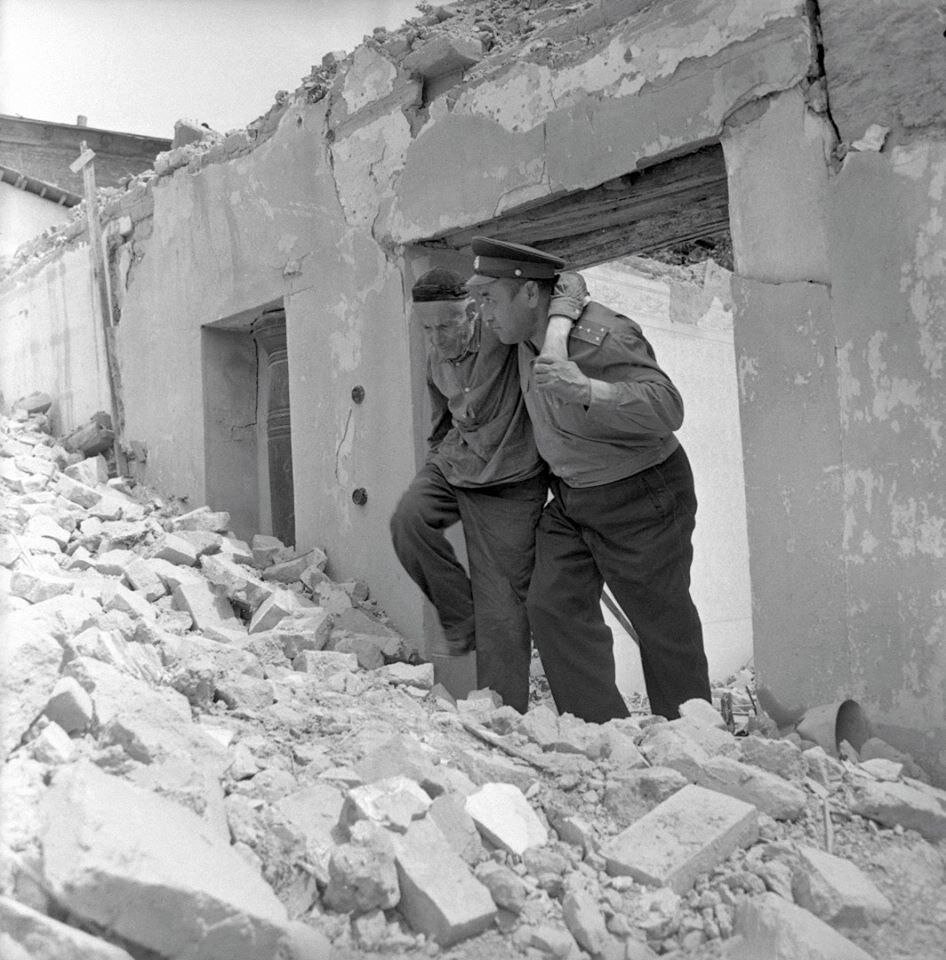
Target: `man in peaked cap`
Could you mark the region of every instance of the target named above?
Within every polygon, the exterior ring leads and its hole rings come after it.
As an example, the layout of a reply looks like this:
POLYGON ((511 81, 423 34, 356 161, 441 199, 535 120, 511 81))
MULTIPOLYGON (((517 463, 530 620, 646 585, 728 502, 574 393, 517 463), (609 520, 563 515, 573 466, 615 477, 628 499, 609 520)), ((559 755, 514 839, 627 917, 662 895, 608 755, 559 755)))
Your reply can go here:
POLYGON ((527 603, 534 636, 557 708, 595 723, 629 714, 615 683, 613 639, 599 606, 605 582, 636 629, 651 711, 675 719, 680 704, 690 698, 711 699, 700 619, 689 593, 696 500, 688 459, 674 432, 682 424, 683 406, 679 392, 659 365, 638 323, 595 302, 573 299, 563 318, 548 319, 554 279, 564 262, 535 248, 483 238, 473 239, 474 274, 466 284, 478 292, 484 318, 503 343, 518 344, 520 382, 540 454, 550 467, 553 497, 543 511, 536 536, 536 561, 527 603), (561 336, 561 323, 572 326, 561 336))
POLYGON ((432 269, 419 278, 412 289, 414 320, 423 326, 427 347, 427 380, 432 412, 428 459, 403 495, 391 519, 392 544, 403 567, 437 609, 449 654, 458 655, 475 648, 478 686, 494 689, 505 703, 524 713, 527 707, 532 639, 524 602, 533 568, 535 528, 547 495, 547 469, 538 454, 519 385, 516 348, 501 343, 483 323, 461 277, 446 269, 432 269), (444 534, 446 528, 462 520, 469 565, 468 577, 444 534))

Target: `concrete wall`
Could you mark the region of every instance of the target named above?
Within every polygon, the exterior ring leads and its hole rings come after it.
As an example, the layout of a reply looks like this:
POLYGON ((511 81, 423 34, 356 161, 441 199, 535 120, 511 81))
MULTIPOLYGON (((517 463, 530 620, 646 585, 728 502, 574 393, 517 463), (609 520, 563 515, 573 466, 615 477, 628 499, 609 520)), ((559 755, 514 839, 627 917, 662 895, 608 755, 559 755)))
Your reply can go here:
POLYGON ((69 218, 69 209, 4 182, 0 184, 0 258, 12 255, 20 244, 49 228, 63 223, 69 218))
MULTIPOLYGON (((141 259, 126 258, 118 342, 125 387, 126 436, 148 445, 147 480, 158 488, 201 504, 218 481, 207 482, 204 404, 213 383, 203 381, 202 327, 258 314, 266 304, 283 297, 287 321, 297 546, 326 545, 332 574, 341 579, 357 576, 369 582, 383 605, 408 633, 420 633, 420 602, 409 593, 389 545, 386 528, 400 479, 414 473, 414 447, 407 324, 400 269, 385 257, 366 228, 345 223, 322 140, 325 104, 289 110, 275 135, 247 157, 158 180, 155 188, 152 233, 146 242, 135 241, 141 259), (350 495, 357 486, 368 490, 368 504, 355 506, 350 495), (367 397, 361 405, 353 404, 351 390, 363 384, 367 397)), ((248 473, 247 488, 257 484, 248 473)))
MULTIPOLYGON (((597 300, 640 321, 660 363, 681 390, 685 405, 685 422, 678 434, 692 464, 699 506, 694 541, 692 594, 700 612, 711 678, 723 679, 752 661, 753 651, 746 508, 736 372, 732 326, 732 299, 729 273, 711 263, 697 271, 630 260, 620 261, 583 271, 591 293, 597 300)), ((621 631, 614 633, 621 639, 616 650, 619 684, 623 691, 644 690, 635 643, 621 631)))
POLYGON ((916 754, 939 781, 946 779, 946 478, 943 451, 946 272, 942 234, 946 144, 926 138, 878 151, 848 147, 842 160, 835 160, 833 129, 793 91, 771 100, 764 113, 732 126, 724 142, 729 170, 736 268, 736 343, 745 448, 756 662, 762 680, 785 706, 808 705, 853 696, 863 703, 879 734, 916 754))
POLYGON ((47 391, 55 399, 50 413, 52 429, 64 433, 86 422, 94 412, 111 410, 101 320, 93 314, 91 280, 87 245, 83 244, 62 252, 42 269, 22 275, 0 286, 0 389, 7 404, 36 390, 47 391))

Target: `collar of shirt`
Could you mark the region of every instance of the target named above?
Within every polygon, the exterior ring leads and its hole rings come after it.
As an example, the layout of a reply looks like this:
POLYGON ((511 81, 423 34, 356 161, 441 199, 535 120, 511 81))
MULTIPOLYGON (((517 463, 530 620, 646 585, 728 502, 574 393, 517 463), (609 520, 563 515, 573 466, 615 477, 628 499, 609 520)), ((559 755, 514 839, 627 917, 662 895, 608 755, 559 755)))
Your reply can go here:
POLYGON ((474 322, 471 334, 463 350, 456 357, 450 358, 446 358, 447 362, 456 365, 462 362, 479 351, 481 335, 481 320, 478 316, 474 322))

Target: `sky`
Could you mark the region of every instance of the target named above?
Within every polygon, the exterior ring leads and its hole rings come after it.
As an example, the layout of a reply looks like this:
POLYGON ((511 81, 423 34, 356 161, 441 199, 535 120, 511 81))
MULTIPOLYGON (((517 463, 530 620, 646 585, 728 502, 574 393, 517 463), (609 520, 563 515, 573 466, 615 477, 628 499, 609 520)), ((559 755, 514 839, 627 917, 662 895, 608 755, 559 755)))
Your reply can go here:
POLYGON ((0 0, 0 113, 73 124, 79 114, 87 116, 89 126, 153 136, 172 138, 175 119, 186 118, 204 122, 221 132, 243 127, 270 108, 277 90, 293 90, 326 52, 341 49, 351 52, 376 25, 392 29, 418 14, 415 0, 0 0))

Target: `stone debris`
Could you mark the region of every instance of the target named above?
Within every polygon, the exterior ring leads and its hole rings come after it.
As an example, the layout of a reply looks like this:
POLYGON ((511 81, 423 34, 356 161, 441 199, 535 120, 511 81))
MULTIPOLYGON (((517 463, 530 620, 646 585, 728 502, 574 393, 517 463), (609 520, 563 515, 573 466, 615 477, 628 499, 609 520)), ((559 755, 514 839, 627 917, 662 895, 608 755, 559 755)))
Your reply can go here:
POLYGON ((928 840, 935 842, 946 839, 946 792, 906 777, 903 782, 879 782, 871 780, 858 782, 854 788, 851 810, 887 826, 898 826, 915 830, 928 840))
POLYGON ((773 893, 766 893, 760 898, 749 899, 739 904, 736 915, 736 936, 727 944, 725 960, 853 960, 874 960, 866 952, 809 912, 792 904, 773 893))
MULTIPOLYGON (((7 897, 0 896, 0 928, 9 942, 19 945, 25 960, 132 960, 131 956, 124 950, 56 920, 7 897)), ((4 941, 0 938, 0 958, 16 960, 17 955, 4 946, 4 941)))
POLYGON ((793 893, 796 903, 836 927, 861 927, 870 922, 881 922, 889 917, 893 909, 891 903, 865 874, 849 861, 832 855, 814 847, 803 846, 799 850, 799 867, 796 871, 793 893))
POLYGON ((484 838, 494 845, 520 857, 529 847, 543 845, 547 839, 547 831, 518 787, 507 783, 492 783, 486 785, 466 799, 465 808, 484 838))
POLYGON ((454 851, 432 819, 424 818, 411 824, 402 836, 394 835, 393 839, 401 896, 399 908, 413 927, 422 931, 441 946, 447 946, 486 930, 492 923, 496 910, 490 891, 475 878, 467 865, 454 851))
POLYGON ((185 513, 141 487, 107 480, 106 459, 59 451, 37 414, 0 421, 0 719, 0 957, 235 960, 338 960, 373 952, 422 960, 469 938, 484 937, 469 956, 649 960, 655 957, 866 957, 873 939, 908 943, 922 924, 895 927, 906 909, 940 887, 946 867, 936 843, 946 835, 946 794, 914 777, 920 769, 881 741, 865 743, 860 758, 839 759, 796 739, 732 734, 716 704, 692 700, 672 723, 640 712, 598 727, 556 712, 538 683, 524 717, 481 689, 458 703, 438 685, 412 643, 393 630, 361 581, 333 582, 328 558, 317 547, 298 552, 271 537, 236 538, 226 512, 203 506, 185 513), (916 863, 924 866, 923 883, 905 880, 916 863))
POLYGON ((603 846, 602 851, 610 875, 630 876, 648 885, 667 885, 680 894, 692 887, 697 875, 712 869, 739 847, 749 847, 758 837, 758 810, 749 803, 691 784, 682 788, 603 846))

